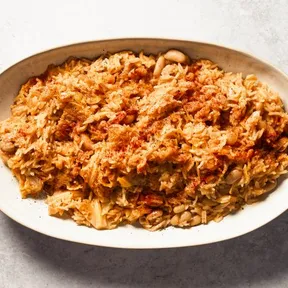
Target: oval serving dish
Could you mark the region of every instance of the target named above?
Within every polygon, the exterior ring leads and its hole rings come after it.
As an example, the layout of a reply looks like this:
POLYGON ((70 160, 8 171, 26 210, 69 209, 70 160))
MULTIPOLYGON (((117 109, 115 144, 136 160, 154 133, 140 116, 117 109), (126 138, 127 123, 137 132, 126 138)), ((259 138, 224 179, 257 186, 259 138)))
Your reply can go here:
MULTIPOLYGON (((269 195, 264 201, 244 207, 244 210, 229 216, 219 223, 211 223, 187 229, 175 228, 170 227, 162 231, 152 232, 129 225, 112 230, 100 231, 82 226, 77 226, 74 221, 48 216, 47 207, 43 200, 21 199, 18 184, 7 167, 0 161, 0 209, 7 215, 24 226, 44 234, 61 239, 93 245, 124 248, 163 248, 199 245, 225 240, 242 235, 258 228, 277 217, 288 208, 288 180, 282 179, 274 192, 269 195)), ((204 43, 178 40, 158 39, 139 39, 118 39, 98 41, 76 44, 58 48, 35 55, 20 62, 3 72, 0 76, 0 121, 9 117, 10 107, 22 84, 31 77, 42 74, 50 64, 62 64, 69 56, 89 58, 94 58, 108 52, 114 53, 123 50, 131 50, 138 53, 143 50, 146 54, 162 52, 171 49, 178 49, 189 55, 191 59, 203 58, 211 60, 227 71, 236 72, 242 72, 244 76, 248 74, 256 74, 259 80, 266 83, 278 93, 287 108, 288 98, 286 94, 288 90, 288 79, 285 74, 268 64, 248 54, 220 46, 204 43)))

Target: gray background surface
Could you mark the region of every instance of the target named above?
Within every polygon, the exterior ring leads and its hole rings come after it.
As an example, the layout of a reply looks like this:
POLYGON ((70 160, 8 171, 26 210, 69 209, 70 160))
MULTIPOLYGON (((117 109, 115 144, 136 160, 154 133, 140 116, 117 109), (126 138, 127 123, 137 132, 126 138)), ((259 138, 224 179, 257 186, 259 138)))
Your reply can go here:
MULTIPOLYGON (((288 287, 288 213, 286 212, 271 223, 251 233, 238 238, 223 242, 204 246, 177 249, 137 251, 94 247, 66 242, 38 234, 21 226, 0 212, 0 288, 41 287, 179 287, 266 287, 281 288, 288 287)), ((223 0, 207 1, 178 1, 174 0, 162 1, 104 1, 60 1, 52 0, 43 2, 30 0, 22 1, 0 1, 0 72, 17 61, 42 50, 69 43, 105 38, 136 36, 182 38, 218 43, 247 51, 267 60, 287 73, 288 69, 288 1, 272 1, 268 0, 256 1, 228 1, 223 0)))

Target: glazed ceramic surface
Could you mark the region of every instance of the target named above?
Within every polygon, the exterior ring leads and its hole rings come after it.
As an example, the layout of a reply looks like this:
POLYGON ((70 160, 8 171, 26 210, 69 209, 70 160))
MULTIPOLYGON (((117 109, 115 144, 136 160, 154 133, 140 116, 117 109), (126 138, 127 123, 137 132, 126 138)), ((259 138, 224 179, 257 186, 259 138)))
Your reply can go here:
MULTIPOLYGON (((188 229, 182 229, 170 227, 162 231, 152 232, 129 225, 108 231, 100 231, 82 226, 77 226, 75 222, 48 216, 48 211, 43 199, 21 199, 18 184, 7 167, 0 161, 0 209, 11 218, 25 226, 47 235, 66 240, 94 245, 125 248, 162 248, 198 245, 220 241, 242 235, 262 226, 284 212, 288 207, 288 180, 282 178, 276 190, 263 201, 246 207, 241 211, 233 215, 228 216, 220 223, 211 223, 188 229)), ((145 54, 162 52, 172 48, 181 50, 192 58, 205 58, 211 60, 227 71, 242 72, 244 76, 248 74, 256 74, 261 81, 266 83, 279 93, 286 107, 288 103, 288 79, 283 73, 272 66, 252 56, 239 51, 211 44, 179 40, 157 39, 114 39, 77 44, 53 49, 28 58, 14 65, 0 75, 0 121, 10 116, 10 106, 18 92, 21 85, 31 77, 43 73, 49 64, 61 64, 70 56, 90 58, 94 58, 107 52, 117 52, 123 50, 131 50, 135 52, 145 51, 145 54)))

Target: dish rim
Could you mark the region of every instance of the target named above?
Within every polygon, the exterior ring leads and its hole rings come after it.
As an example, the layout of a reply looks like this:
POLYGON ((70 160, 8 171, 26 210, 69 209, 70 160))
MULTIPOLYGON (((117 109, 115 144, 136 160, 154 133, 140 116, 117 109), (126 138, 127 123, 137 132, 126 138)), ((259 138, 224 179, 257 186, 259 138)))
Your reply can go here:
MULTIPOLYGON (((213 42, 209 42, 182 38, 173 38, 151 37, 139 37, 126 37, 104 38, 100 38, 102 39, 75 42, 65 45, 58 45, 52 48, 44 49, 37 53, 31 55, 31 54, 26 57, 19 60, 16 63, 9 66, 3 70, 0 74, 0 79, 3 74, 7 72, 15 66, 25 61, 37 56, 63 48, 66 48, 79 45, 83 45, 106 41, 109 42, 118 41, 139 40, 163 41, 172 41, 187 42, 191 42, 197 44, 201 44, 213 47, 223 48, 232 51, 234 51, 245 56, 247 56, 257 60, 273 68, 284 76, 288 80, 288 75, 274 64, 269 63, 269 62, 261 57, 256 56, 250 52, 240 49, 231 47, 233 46, 221 45, 213 42)), ((67 60, 66 59, 63 63, 67 60)))

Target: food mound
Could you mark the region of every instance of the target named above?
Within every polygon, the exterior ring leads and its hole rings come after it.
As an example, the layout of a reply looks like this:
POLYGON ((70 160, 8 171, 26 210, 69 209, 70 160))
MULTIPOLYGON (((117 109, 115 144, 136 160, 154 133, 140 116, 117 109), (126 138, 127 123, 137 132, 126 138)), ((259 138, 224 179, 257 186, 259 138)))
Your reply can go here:
POLYGON ((243 78, 241 73, 226 73, 209 60, 191 60, 180 51, 172 50, 157 56, 132 53, 128 51, 106 55, 92 61, 85 59, 70 59, 60 66, 52 66, 42 75, 31 79, 23 85, 11 108, 12 114, 10 118, 0 123, 0 153, 4 162, 18 179, 22 197, 45 195, 50 215, 70 217, 79 224, 102 229, 111 229, 124 224, 140 223, 144 228, 153 231, 169 226, 186 227, 207 223, 212 220, 219 222, 227 215, 238 210, 244 205, 260 201, 262 195, 276 188, 278 177, 287 172, 288 163, 287 146, 288 118, 278 95, 252 75, 243 78))

